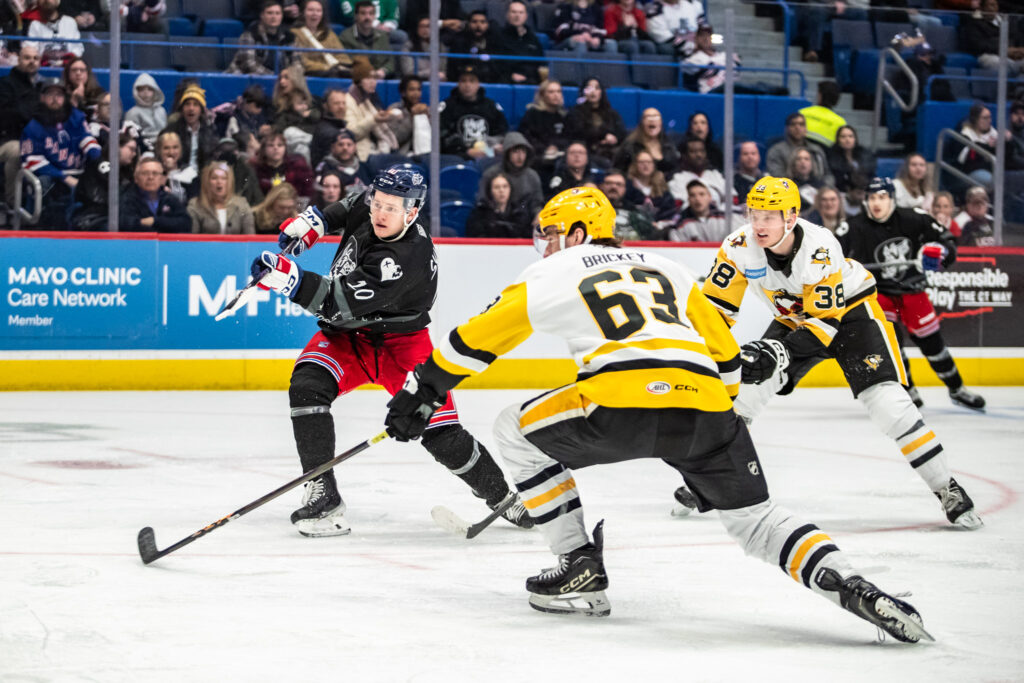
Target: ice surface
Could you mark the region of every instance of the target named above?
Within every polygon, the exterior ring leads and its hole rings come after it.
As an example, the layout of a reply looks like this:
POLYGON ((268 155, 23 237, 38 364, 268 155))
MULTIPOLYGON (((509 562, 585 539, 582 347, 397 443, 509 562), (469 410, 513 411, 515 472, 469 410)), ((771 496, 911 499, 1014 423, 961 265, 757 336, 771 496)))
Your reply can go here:
MULTIPOLYGON (((946 525, 936 500, 844 389, 805 389, 771 404, 753 432, 775 500, 821 526, 868 576, 889 591, 909 590, 937 644, 912 646, 876 641, 875 629, 794 583, 777 568, 743 556, 713 515, 670 518, 678 477, 661 462, 639 461, 576 472, 589 526, 605 517, 612 614, 608 619, 571 619, 530 610, 523 579, 553 562, 538 532, 515 529, 501 520, 471 542, 444 534, 430 519, 430 507, 442 503, 474 522, 488 510, 418 445, 383 442, 339 467, 338 474, 353 531, 349 537, 303 539, 287 521, 301 494, 292 492, 147 567, 140 563, 134 539, 140 527, 152 525, 161 549, 298 475, 285 392, 0 393, 0 680, 5 681, 603 681, 734 681, 738 680, 917 681, 1021 680, 1024 676, 1022 576, 1024 388, 981 388, 991 407, 985 416, 951 406, 943 389, 924 388, 925 416, 944 442, 957 477, 974 499, 987 525, 979 532, 959 532, 946 525)), ((339 452, 380 431, 386 395, 366 390, 335 403, 339 452)), ((498 410, 535 392, 464 391, 456 394, 464 421, 488 445, 498 410)))

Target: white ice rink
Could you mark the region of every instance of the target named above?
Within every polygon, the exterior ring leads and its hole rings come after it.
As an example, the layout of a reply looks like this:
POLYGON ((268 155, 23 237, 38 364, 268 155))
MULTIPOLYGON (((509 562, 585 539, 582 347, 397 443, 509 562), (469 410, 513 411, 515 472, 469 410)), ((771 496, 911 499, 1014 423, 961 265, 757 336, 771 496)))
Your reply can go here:
MULTIPOLYGON (((743 556, 712 514, 679 520, 669 517, 677 475, 660 462, 642 461, 576 472, 589 526, 604 517, 612 615, 606 619, 565 618, 536 612, 527 606, 524 578, 553 563, 539 533, 518 530, 500 521, 472 541, 448 536, 431 522, 430 507, 441 503, 476 521, 486 508, 417 445, 384 442, 346 462, 338 470, 353 535, 326 539, 303 539, 287 521, 301 494, 292 492, 147 567, 138 559, 135 536, 142 526, 153 526, 161 549, 299 475, 285 392, 221 393, 0 393, 0 681, 480 681, 930 681, 1024 680, 1024 518, 1020 493, 1024 488, 1024 388, 980 388, 991 408, 984 416, 951 406, 942 389, 924 388, 925 416, 944 442, 956 476, 974 499, 987 525, 980 532, 958 532, 947 525, 933 496, 845 390, 805 389, 774 403, 753 430, 774 499, 822 527, 870 578, 890 592, 907 590, 938 643, 910 646, 876 639, 876 629, 794 583, 777 568, 743 556)), ((381 430, 386 394, 367 390, 335 403, 339 453, 381 430)), ((537 392, 462 391, 456 394, 466 426, 491 445, 491 422, 500 408, 537 392)))

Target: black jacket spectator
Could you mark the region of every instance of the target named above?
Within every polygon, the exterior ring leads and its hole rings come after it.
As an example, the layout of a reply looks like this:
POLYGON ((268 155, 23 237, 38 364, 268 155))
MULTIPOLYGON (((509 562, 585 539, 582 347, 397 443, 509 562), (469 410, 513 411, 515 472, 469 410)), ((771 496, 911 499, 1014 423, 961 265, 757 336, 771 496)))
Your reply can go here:
MULTIPOLYGON (((544 50, 535 32, 525 25, 525 33, 520 34, 514 26, 505 26, 499 33, 497 37, 497 54, 505 56, 537 58, 544 58, 544 50)), ((503 75, 502 80, 509 83, 519 83, 536 84, 540 82, 539 69, 543 61, 512 60, 502 60, 498 66, 503 75), (526 80, 517 80, 513 77, 517 74, 523 76, 526 80)))
POLYGON ((294 41, 294 34, 282 25, 270 30, 259 21, 254 21, 238 39, 240 45, 252 46, 251 48, 241 47, 235 55, 227 73, 256 74, 276 74, 290 63, 292 56, 291 52, 264 48, 283 47, 292 45, 294 41))
POLYGON ((868 149, 858 144, 852 151, 852 160, 846 156, 836 143, 825 152, 829 168, 834 178, 836 188, 841 192, 845 192, 851 187, 851 179, 854 174, 860 174, 869 178, 874 177, 877 164, 876 156, 868 149))
POLYGON ((547 148, 553 146, 563 151, 570 140, 565 132, 567 117, 566 110, 551 111, 539 108, 531 104, 527 106, 526 111, 520 121, 518 129, 537 152, 542 155, 547 148))
POLYGON ((531 215, 523 205, 512 202, 508 202, 504 211, 497 209, 490 199, 482 199, 477 202, 467 219, 465 236, 477 238, 510 238, 529 239, 532 235, 531 215))
MULTIPOLYGON (((486 25, 486 15, 481 12, 470 16, 470 22, 465 29, 452 37, 449 49, 450 53, 455 54, 489 55, 498 52, 499 42, 495 33, 488 28, 482 29, 486 25), (481 29, 481 33, 474 32, 473 28, 474 24, 481 29)), ((482 82, 492 83, 500 81, 500 64, 496 62, 471 59, 462 59, 448 58, 446 73, 448 81, 457 81, 459 74, 465 66, 472 65, 479 75, 482 82)))
POLYGON ((503 136, 508 130, 508 122, 500 106, 485 95, 485 90, 482 86, 473 100, 466 100, 457 88, 443 101, 440 117, 440 133, 442 153, 465 155, 466 151, 478 141, 488 137, 503 136))
POLYGON ((609 106, 605 108, 593 108, 586 101, 570 109, 568 115, 566 123, 566 134, 571 139, 585 141, 591 156, 596 157, 603 157, 609 162, 614 155, 615 147, 604 144, 604 140, 609 133, 615 136, 620 144, 628 133, 620 115, 609 106))
POLYGON ((134 184, 122 191, 119 210, 120 230, 124 232, 142 232, 187 233, 191 232, 191 220, 184 205, 175 197, 162 188, 158 191, 156 211, 152 211, 140 188, 134 184), (154 218, 153 227, 142 226, 141 219, 154 218))
POLYGON ((0 143, 10 140, 20 140, 22 132, 30 120, 39 102, 39 95, 35 80, 35 73, 29 74, 15 67, 5 76, 0 79, 0 100, 3 104, 0 108, 0 143))

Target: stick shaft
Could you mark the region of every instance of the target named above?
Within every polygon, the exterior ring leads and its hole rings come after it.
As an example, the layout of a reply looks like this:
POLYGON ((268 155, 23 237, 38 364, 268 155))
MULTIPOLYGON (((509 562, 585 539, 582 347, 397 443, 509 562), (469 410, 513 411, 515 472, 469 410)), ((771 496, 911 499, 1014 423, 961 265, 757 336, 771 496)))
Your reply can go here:
POLYGON ((390 436, 386 430, 348 450, 316 468, 283 485, 271 492, 210 524, 163 550, 158 550, 154 556, 151 548, 147 552, 143 547, 142 532, 140 532, 139 550, 144 563, 148 564, 177 550, 187 545, 218 528, 260 507, 309 480, 316 478, 339 464, 374 445, 390 436))

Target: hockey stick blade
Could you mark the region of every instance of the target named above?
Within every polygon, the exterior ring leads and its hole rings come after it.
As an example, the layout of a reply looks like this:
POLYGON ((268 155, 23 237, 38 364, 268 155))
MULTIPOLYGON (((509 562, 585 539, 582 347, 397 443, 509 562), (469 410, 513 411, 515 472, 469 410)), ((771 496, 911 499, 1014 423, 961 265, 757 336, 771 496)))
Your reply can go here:
POLYGON ((150 527, 145 527, 139 531, 137 539, 139 553, 143 563, 147 565, 191 543, 197 539, 271 501, 311 479, 315 478, 373 445, 390 437, 388 431, 383 431, 321 465, 237 510, 200 529, 189 536, 162 550, 157 549, 154 530, 150 527))
POLYGON ((455 535, 468 539, 472 539, 478 535, 516 502, 516 493, 512 490, 487 517, 474 524, 467 522, 445 506, 435 506, 431 511, 431 515, 435 522, 443 529, 455 535))

